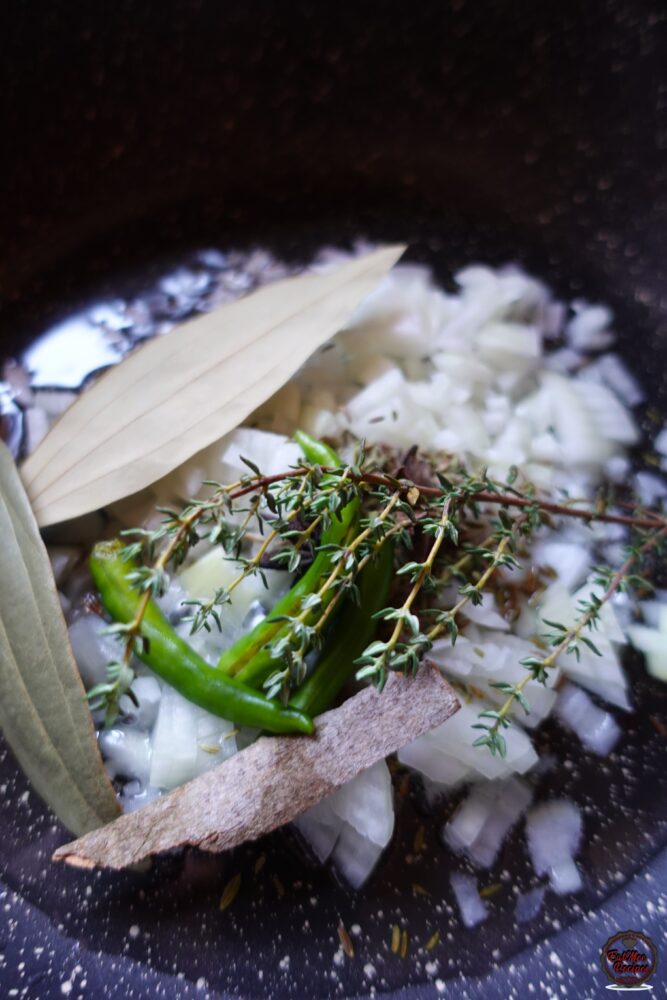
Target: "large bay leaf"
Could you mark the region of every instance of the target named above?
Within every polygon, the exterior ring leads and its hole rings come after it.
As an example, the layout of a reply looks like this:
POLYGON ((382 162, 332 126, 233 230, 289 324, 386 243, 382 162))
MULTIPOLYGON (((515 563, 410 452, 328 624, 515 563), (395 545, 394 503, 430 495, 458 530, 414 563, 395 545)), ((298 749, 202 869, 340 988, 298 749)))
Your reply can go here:
POLYGON ((68 828, 78 835, 116 818, 120 811, 113 790, 104 770, 85 694, 71 648, 48 557, 13 460, 5 445, 0 443, 0 726, 18 761, 39 794, 68 828))
POLYGON ((123 815, 114 822, 58 849, 53 857, 79 867, 127 867, 157 853, 190 844, 209 851, 223 851, 284 825, 375 763, 447 720, 460 706, 453 691, 436 668, 425 665, 414 678, 391 674, 383 693, 369 686, 338 707, 317 717, 315 734, 311 737, 277 736, 263 737, 219 766, 137 811, 123 815))
POLYGON ((73 518, 111 503, 148 486, 235 427, 283 385, 311 355, 347 322, 354 310, 402 254, 404 248, 393 246, 365 255, 324 274, 309 274, 280 281, 154 339, 107 373, 68 410, 24 465, 21 474, 38 521, 42 526, 73 518))

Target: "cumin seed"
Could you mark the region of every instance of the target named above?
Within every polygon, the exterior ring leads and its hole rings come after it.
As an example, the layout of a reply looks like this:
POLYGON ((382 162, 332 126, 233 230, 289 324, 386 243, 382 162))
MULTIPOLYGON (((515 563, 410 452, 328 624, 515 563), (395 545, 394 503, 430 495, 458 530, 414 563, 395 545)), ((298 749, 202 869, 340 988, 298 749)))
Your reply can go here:
POLYGON ((397 925, 392 926, 391 946, 391 950, 393 954, 398 954, 400 949, 401 943, 401 928, 397 925))
POLYGON ((352 958, 354 957, 354 948, 353 943, 346 929, 343 924, 340 924, 337 930, 339 939, 343 950, 347 957, 352 958))
POLYGON ((239 891, 241 883, 241 874, 237 873, 226 885, 221 897, 219 905, 220 911, 225 911, 234 901, 239 891))
POLYGON ((494 895, 502 889, 503 887, 502 883, 494 883, 481 889, 479 893, 481 898, 488 898, 494 895))
POLYGON ((425 949, 428 951, 434 950, 440 942, 440 931, 435 931, 428 940, 425 945, 425 949))

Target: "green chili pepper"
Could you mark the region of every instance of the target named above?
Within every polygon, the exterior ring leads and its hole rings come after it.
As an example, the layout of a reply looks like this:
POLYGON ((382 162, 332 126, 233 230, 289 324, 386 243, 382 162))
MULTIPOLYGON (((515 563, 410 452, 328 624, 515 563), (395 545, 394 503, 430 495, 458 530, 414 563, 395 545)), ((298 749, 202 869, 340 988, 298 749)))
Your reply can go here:
MULTIPOLYGON (((270 701, 253 689, 227 677, 200 657, 173 629, 155 602, 150 599, 143 617, 140 632, 147 645, 138 656, 157 674, 189 700, 212 713, 241 725, 256 727, 275 733, 313 733, 312 720, 301 711, 282 707, 276 702, 270 701)), ((102 602, 114 621, 127 624, 134 620, 141 597, 128 580, 128 571, 132 566, 120 558, 121 542, 114 541, 96 544, 90 559, 90 569, 102 602)))
MULTIPOLYGON (((251 662, 284 628, 284 621, 275 621, 274 618, 291 617, 300 611, 302 599, 317 590, 323 576, 331 571, 330 552, 324 551, 318 553, 307 571, 273 607, 270 615, 256 626, 253 630, 242 637, 222 654, 217 665, 218 669, 232 676, 244 671, 244 682, 262 680, 267 676, 265 660, 268 653, 251 669, 251 662)), ((350 527, 354 525, 358 517, 359 501, 353 498, 340 512, 338 516, 334 516, 329 527, 322 533, 321 546, 338 545, 345 537, 350 527)), ((338 455, 326 445, 301 431, 297 431, 294 437, 301 447, 307 460, 316 464, 331 467, 340 466, 341 461, 338 455)), ((271 667, 275 669, 276 661, 271 661, 271 667)))
MULTIPOLYGON (((272 656, 271 649, 271 642, 260 650, 234 675, 236 679, 254 688, 260 688, 266 679, 280 667, 280 661, 272 656)), ((335 591, 332 587, 323 597, 317 613, 313 612, 308 615, 306 621, 309 625, 314 620, 328 607, 335 595, 335 591)), ((274 643, 279 640, 288 632, 289 624, 280 622, 278 629, 273 638, 274 643)), ((334 613, 327 625, 327 629, 330 629, 340 610, 334 608, 334 613)), ((277 604, 268 616, 272 619, 277 613, 277 604)), ((355 534, 354 527, 348 534, 348 538, 355 534)), ((295 612, 300 611, 297 606, 295 612)))
POLYGON ((323 442, 315 438, 301 430, 297 430, 294 435, 295 442, 300 445, 304 453, 305 458, 311 463, 327 467, 335 468, 341 466, 341 460, 338 454, 331 448, 323 442))
POLYGON ((375 559, 363 570, 359 579, 359 605, 348 599, 342 610, 340 629, 333 630, 324 646, 321 657, 312 674, 291 698, 289 704, 293 707, 314 716, 330 708, 345 683, 355 673, 355 661, 373 639, 379 622, 372 616, 386 605, 392 581, 393 555, 393 544, 388 540, 381 548, 375 559))

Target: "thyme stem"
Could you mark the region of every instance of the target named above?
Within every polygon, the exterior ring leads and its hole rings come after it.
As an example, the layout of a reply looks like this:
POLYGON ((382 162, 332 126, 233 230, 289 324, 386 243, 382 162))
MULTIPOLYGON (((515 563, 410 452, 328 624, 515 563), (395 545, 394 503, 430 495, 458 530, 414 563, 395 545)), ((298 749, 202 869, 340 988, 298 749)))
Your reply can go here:
POLYGON ((599 616, 601 608, 616 594, 634 567, 649 551, 657 546, 667 535, 667 524, 663 524, 662 528, 653 536, 644 542, 640 548, 631 551, 621 566, 613 575, 602 597, 590 603, 586 610, 570 629, 566 631, 562 639, 546 657, 539 661, 539 667, 535 666, 515 685, 506 700, 497 712, 495 721, 487 731, 492 742, 500 735, 500 728, 507 728, 509 714, 516 701, 522 703, 521 695, 530 681, 536 679, 544 681, 549 670, 553 668, 562 654, 570 651, 580 638, 585 630, 590 627, 599 616), (536 673, 539 669, 540 677, 536 678, 536 673))

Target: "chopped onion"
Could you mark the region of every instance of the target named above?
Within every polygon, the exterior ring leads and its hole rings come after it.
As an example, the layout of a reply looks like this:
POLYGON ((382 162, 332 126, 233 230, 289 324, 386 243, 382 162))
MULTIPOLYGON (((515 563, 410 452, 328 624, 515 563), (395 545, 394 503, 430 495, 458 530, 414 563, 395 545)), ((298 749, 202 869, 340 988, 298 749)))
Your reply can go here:
POLYGON ((539 567, 549 567, 555 572, 556 578, 561 585, 569 590, 581 585, 590 572, 592 559, 588 547, 579 543, 563 541, 549 537, 543 540, 538 540, 530 552, 530 558, 533 565, 539 567))
POLYGON ((398 751, 398 758, 400 762, 418 772, 429 782, 436 786, 435 790, 443 792, 445 789, 453 787, 467 779, 471 776, 471 768, 447 753, 435 749, 432 742, 424 736, 398 751))
POLYGON ((328 859, 333 851, 342 829, 343 821, 333 810, 329 802, 325 799, 305 812, 294 821, 294 825, 307 843, 321 864, 328 859))
POLYGON ((237 751, 231 723, 209 713, 188 701, 165 684, 153 733, 153 750, 150 774, 150 785, 165 791, 175 788, 220 763, 237 751))
MULTIPOLYGON (((567 676, 609 703, 627 711, 631 707, 627 682, 615 646, 625 642, 625 637, 612 604, 608 602, 600 609, 598 629, 590 637, 599 651, 598 655, 582 643, 579 648, 579 656, 564 654, 559 658, 558 665, 567 676)), ((591 581, 572 596, 557 581, 544 593, 539 611, 540 618, 558 622, 569 628, 576 622, 580 614, 577 606, 580 600, 588 600, 591 594, 600 595, 600 589, 591 581)), ((548 627, 542 623, 541 631, 548 627)))
POLYGON ((524 813, 532 799, 532 791, 524 782, 514 777, 500 781, 482 782, 474 786, 467 798, 461 803, 443 830, 445 842, 456 852, 465 854, 475 866, 487 869, 492 866, 509 831, 524 813))
POLYGON ((660 628, 656 629, 641 625, 633 625, 628 628, 628 636, 633 646, 644 654, 647 670, 652 676, 662 681, 667 681, 667 616, 661 617, 660 628))
MULTIPOLYGON (((264 475, 273 475, 287 470, 293 466, 298 466, 302 459, 302 451, 298 445, 283 435, 255 429, 242 427, 237 429, 222 442, 223 447, 221 461, 223 467, 230 467, 245 474, 251 472, 241 458, 247 458, 261 469, 264 475)), ((299 412, 297 406, 295 413, 299 412)))
POLYGON ((508 753, 503 757, 491 755, 487 748, 472 746, 478 732, 472 728, 477 722, 479 712, 489 707, 489 702, 478 700, 468 704, 463 702, 459 710, 441 726, 421 737, 399 752, 399 760, 426 775, 430 779, 443 784, 449 784, 448 777, 451 772, 452 760, 459 763, 461 774, 479 779, 504 777, 514 773, 523 773, 535 764, 538 758, 526 733, 515 725, 504 732, 508 753))
POLYGON ((515 909, 515 919, 518 924, 526 923, 534 919, 539 913, 542 907, 546 891, 546 886, 538 886, 526 892, 518 894, 515 909))
POLYGON ((667 484, 664 478, 653 473, 647 472, 640 472, 635 477, 635 481, 639 497, 643 505, 650 507, 667 497, 667 484))
POLYGON ((390 774, 385 761, 379 761, 296 819, 293 824, 321 862, 330 858, 336 868, 353 888, 359 889, 371 874, 393 833, 394 826, 393 793, 390 774))
POLYGON ((603 757, 609 754, 620 738, 621 731, 613 716, 597 707, 582 689, 573 684, 567 683, 560 689, 555 706, 555 712, 561 722, 575 733, 587 749, 603 757))
POLYGON ((99 739, 100 749, 105 759, 105 766, 111 778, 136 779, 143 789, 147 786, 151 767, 151 741, 147 732, 128 726, 118 726, 101 731, 99 739))
POLYGON ((565 330, 567 339, 570 345, 577 350, 586 351, 605 349, 613 343, 615 337, 608 330, 612 317, 611 311, 608 307, 600 305, 589 305, 584 302, 574 303, 575 315, 566 326, 565 330))
POLYGON ((471 928, 486 920, 488 916, 487 903, 480 897, 477 886, 477 880, 471 875, 460 872, 453 872, 450 876, 450 882, 454 892, 464 926, 471 928))
POLYGON ((107 680, 107 667, 110 662, 117 660, 119 653, 119 642, 112 636, 103 634, 108 625, 101 617, 93 613, 83 613, 69 626, 69 639, 84 685, 88 689, 107 680))
POLYGON ((644 401, 645 396, 637 380, 617 354, 607 353, 583 369, 579 376, 582 380, 593 381, 606 385, 627 407, 635 407, 644 401))
POLYGON ((526 823, 526 833, 528 848, 532 863, 537 875, 547 875, 553 890, 559 894, 574 892, 582 887, 581 876, 574 859, 579 847, 582 831, 582 819, 580 811, 574 803, 567 799, 550 801, 536 807, 529 812, 526 823))
POLYGON ((350 885, 355 889, 360 889, 371 875, 377 864, 383 851, 383 847, 364 836, 347 823, 343 823, 340 836, 333 851, 331 859, 335 867, 350 885))
MULTIPOLYGON (((257 610, 256 601, 268 612, 287 589, 291 578, 290 574, 281 570, 266 569, 260 574, 249 574, 233 589, 230 602, 220 606, 220 629, 214 624, 210 632, 201 629, 195 636, 190 636, 189 625, 186 630, 187 641, 198 644, 200 653, 206 658, 217 659, 222 649, 231 644, 247 627, 248 616, 257 610)), ((211 600, 217 591, 228 586, 243 570, 242 564, 227 557, 220 548, 215 548, 191 564, 180 573, 179 582, 184 592, 178 604, 180 613, 184 612, 183 600, 211 600)))
POLYGON ((657 436, 654 442, 655 451, 662 456, 667 456, 667 428, 663 428, 657 436))
POLYGON ((139 727, 146 730, 150 730, 155 722, 157 715, 162 692, 160 684, 154 676, 137 676, 131 684, 131 690, 134 695, 138 705, 126 694, 121 697, 119 705, 122 714, 133 722, 139 727))

